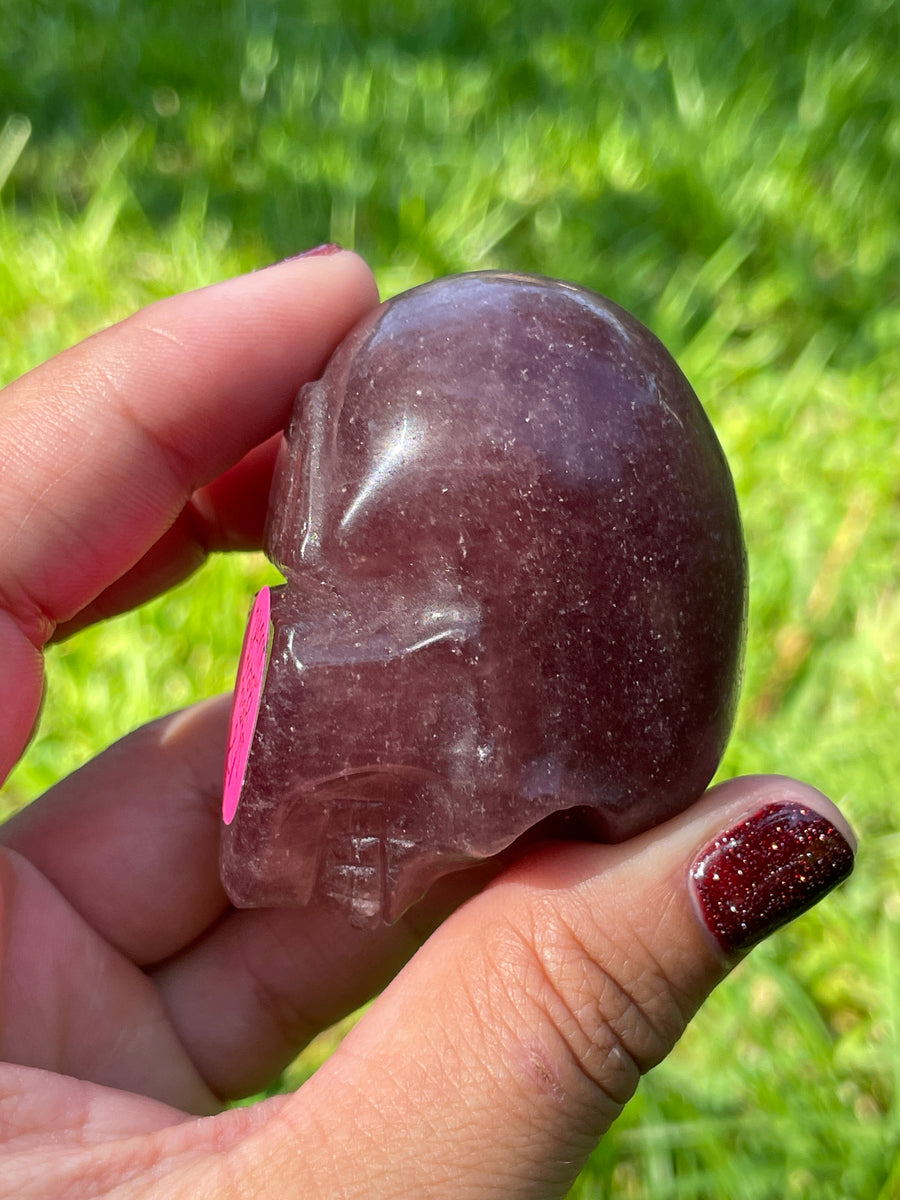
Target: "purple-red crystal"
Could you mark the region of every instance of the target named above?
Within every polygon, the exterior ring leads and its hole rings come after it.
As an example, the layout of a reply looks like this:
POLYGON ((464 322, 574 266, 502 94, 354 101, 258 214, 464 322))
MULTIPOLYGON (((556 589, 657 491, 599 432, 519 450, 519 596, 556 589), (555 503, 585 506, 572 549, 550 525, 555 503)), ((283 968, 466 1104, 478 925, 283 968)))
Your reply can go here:
MULTIPOLYGON (((234 731, 228 767, 240 798, 223 840, 222 878, 234 903, 246 906, 323 904, 343 908, 356 924, 393 921, 442 874, 499 852, 541 821, 555 834, 617 841, 659 823, 692 803, 713 776, 731 729, 740 676, 746 593, 745 554, 733 485, 724 456, 697 397, 662 344, 626 311, 582 287, 515 273, 485 272, 440 279, 387 301, 361 322, 334 354, 321 380, 302 389, 285 439, 271 498, 266 550, 287 580, 272 592, 267 663, 258 664, 262 690, 251 738, 234 731)), ((244 695, 237 724, 256 708, 244 695)))

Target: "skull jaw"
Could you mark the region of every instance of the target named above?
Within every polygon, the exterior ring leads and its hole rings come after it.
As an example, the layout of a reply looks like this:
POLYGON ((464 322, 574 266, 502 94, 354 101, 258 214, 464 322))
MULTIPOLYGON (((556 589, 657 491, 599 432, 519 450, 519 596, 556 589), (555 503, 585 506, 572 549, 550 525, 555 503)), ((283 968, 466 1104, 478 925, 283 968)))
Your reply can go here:
POLYGON ((608 841, 607 828, 599 810, 583 805, 561 809, 559 796, 549 796, 523 803, 521 797, 480 792, 476 806, 471 795, 456 793, 446 780, 435 779, 420 769, 396 767, 362 768, 310 784, 276 809, 253 811, 251 796, 223 841, 221 872, 225 888, 236 907, 305 907, 312 904, 342 913, 352 927, 371 928, 393 923, 442 877, 491 859, 512 847, 523 849, 536 842, 576 838, 608 841), (440 817, 455 810, 462 828, 450 828, 440 817), (519 809, 515 823, 507 814, 500 829, 495 816, 519 809), (483 820, 472 828, 464 828, 473 814, 483 820))
POLYGON ((235 809, 222 837, 221 873, 226 892, 237 907, 300 907, 313 903, 342 911, 351 923, 366 927, 393 922, 441 876, 496 855, 560 809, 580 809, 589 816, 577 822, 578 830, 609 838, 611 831, 597 806, 598 788, 552 755, 528 756, 540 739, 526 701, 529 689, 504 683, 528 675, 527 664, 494 663, 475 610, 460 601, 454 606, 403 607, 402 618, 391 619, 384 605, 355 604, 371 617, 349 619, 331 591, 317 598, 287 586, 271 591, 270 649, 235 809))

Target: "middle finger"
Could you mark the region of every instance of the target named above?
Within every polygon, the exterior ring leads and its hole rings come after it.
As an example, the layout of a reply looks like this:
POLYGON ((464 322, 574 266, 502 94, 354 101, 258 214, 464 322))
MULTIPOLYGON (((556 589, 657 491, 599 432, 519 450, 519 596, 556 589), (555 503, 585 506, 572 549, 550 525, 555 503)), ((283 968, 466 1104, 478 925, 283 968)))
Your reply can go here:
POLYGON ((492 864, 442 881, 396 925, 365 932, 351 927, 342 916, 319 908, 235 910, 230 905, 218 877, 222 769, 231 697, 224 696, 159 720, 131 734, 55 787, 0 829, 0 841, 29 859, 100 935, 149 973, 191 1058, 212 1090, 221 1097, 241 1096, 265 1086, 311 1037, 359 1006, 385 985, 441 919, 499 869, 492 864))

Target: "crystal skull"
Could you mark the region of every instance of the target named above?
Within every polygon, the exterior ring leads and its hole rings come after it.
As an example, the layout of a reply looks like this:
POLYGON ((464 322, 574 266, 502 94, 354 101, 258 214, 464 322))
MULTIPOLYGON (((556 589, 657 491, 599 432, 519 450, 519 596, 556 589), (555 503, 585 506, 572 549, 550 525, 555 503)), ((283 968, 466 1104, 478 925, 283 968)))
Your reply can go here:
POLYGON ((393 921, 441 875, 498 853, 527 833, 621 841, 689 806, 713 776, 731 730, 740 678, 746 607, 746 558, 732 478, 715 434, 688 382, 661 343, 629 313, 585 288, 539 277, 492 270, 436 280, 386 302, 363 320, 335 352, 321 380, 302 389, 283 443, 271 496, 265 549, 287 581, 258 598, 241 657, 227 762, 221 875, 236 905, 338 907, 359 926, 393 921))

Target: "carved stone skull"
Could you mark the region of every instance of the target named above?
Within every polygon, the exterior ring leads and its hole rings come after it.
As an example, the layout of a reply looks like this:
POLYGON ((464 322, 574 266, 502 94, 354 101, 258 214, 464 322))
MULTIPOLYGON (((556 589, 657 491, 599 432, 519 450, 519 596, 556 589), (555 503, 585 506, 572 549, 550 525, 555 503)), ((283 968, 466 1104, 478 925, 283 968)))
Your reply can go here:
POLYGON ((286 435, 271 498, 266 550, 287 579, 256 607, 240 671, 228 764, 221 876, 237 905, 337 905, 360 925, 395 920, 438 876, 501 851, 537 825, 541 834, 620 840, 674 815, 698 796, 714 773, 731 727, 740 673, 746 592, 745 554, 731 476, 715 435, 691 388, 661 343, 625 311, 586 289, 537 277, 489 271, 435 281, 389 301, 363 320, 333 356, 321 380, 303 389, 286 435))

